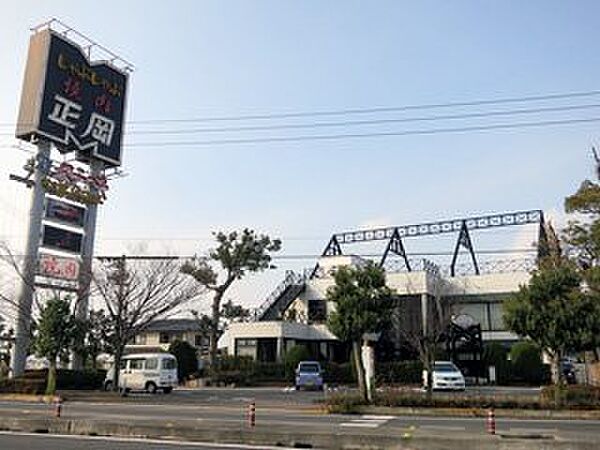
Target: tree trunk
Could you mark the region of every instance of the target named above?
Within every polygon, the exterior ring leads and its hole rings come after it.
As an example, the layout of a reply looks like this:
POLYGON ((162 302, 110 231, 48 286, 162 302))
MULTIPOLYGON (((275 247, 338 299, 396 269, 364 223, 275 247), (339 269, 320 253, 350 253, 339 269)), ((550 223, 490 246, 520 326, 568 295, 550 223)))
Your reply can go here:
POLYGON ((114 356, 114 368, 112 380, 112 391, 117 392, 119 391, 119 382, 120 370, 121 362, 123 354, 123 348, 118 347, 116 350, 114 356))
POLYGON ((47 378, 46 395, 54 395, 56 391, 56 357, 50 357, 49 360, 49 366, 47 378))
POLYGON ((562 352, 558 350, 553 355, 552 365, 553 369, 554 393, 554 398, 555 406, 558 407, 562 405, 563 374, 561 365, 562 357, 562 352))
POLYGON ((220 305, 223 293, 219 292, 216 292, 213 298, 211 324, 209 332, 210 348, 210 364, 211 370, 216 370, 216 364, 218 348, 218 333, 220 317, 220 305))
POLYGON ((430 349, 426 349, 425 353, 424 364, 424 368, 426 372, 426 397, 429 403, 431 402, 433 395, 433 362, 432 353, 430 349))
POLYGON ((368 402, 367 389, 366 384, 364 367, 362 361, 360 342, 356 341, 352 341, 352 350, 357 376, 357 380, 360 393, 362 399, 366 402, 368 402))

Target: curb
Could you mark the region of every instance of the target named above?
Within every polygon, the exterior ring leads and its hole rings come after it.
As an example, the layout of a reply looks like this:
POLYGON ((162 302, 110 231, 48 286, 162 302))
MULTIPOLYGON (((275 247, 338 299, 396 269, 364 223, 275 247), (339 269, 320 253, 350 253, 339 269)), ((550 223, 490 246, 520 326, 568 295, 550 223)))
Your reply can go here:
POLYGON ((167 440, 175 438, 192 442, 210 442, 235 445, 278 446, 301 448, 314 448, 340 450, 360 449, 381 450, 452 450, 458 448, 462 450, 477 450, 481 449, 502 450, 508 448, 515 450, 592 450, 597 448, 597 442, 569 442, 557 440, 548 436, 497 435, 430 436, 414 436, 408 432, 400 435, 330 433, 313 433, 308 435, 292 430, 288 431, 258 426, 254 428, 235 427, 218 429, 198 426, 187 427, 169 423, 164 426, 157 427, 155 423, 147 423, 132 425, 123 423, 104 421, 89 421, 77 419, 63 419, 41 418, 34 419, 6 418, 2 425, 2 431, 30 432, 44 434, 130 437, 167 440))
MULTIPOLYGON (((356 410, 355 414, 375 414, 405 416, 424 416, 447 417, 473 417, 484 418, 487 414, 487 409, 477 408, 432 408, 410 407, 398 407, 358 406, 356 410)), ((536 410, 514 409, 503 409, 495 408, 495 417, 508 418, 536 419, 575 420, 600 420, 600 409, 594 410, 536 410)), ((354 414, 343 412, 329 412, 329 414, 354 414)))

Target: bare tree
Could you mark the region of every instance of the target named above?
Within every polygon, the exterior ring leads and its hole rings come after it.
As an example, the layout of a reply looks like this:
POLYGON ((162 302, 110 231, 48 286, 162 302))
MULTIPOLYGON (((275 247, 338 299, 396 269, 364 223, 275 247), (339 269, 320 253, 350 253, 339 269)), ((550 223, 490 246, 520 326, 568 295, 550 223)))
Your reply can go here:
POLYGON ((422 294, 421 303, 421 308, 416 307, 415 302, 400 301, 395 313, 399 315, 400 322, 405 324, 400 327, 400 334, 413 348, 417 352, 426 374, 425 384, 428 398, 432 397, 432 372, 435 355, 447 331, 451 321, 451 305, 443 301, 447 290, 446 282, 436 270, 432 275, 431 294, 422 294))
POLYGON ((200 295, 203 291, 199 285, 181 273, 179 264, 174 260, 142 260, 130 261, 124 256, 100 265, 93 274, 93 293, 100 299, 107 316, 103 323, 105 336, 114 356, 114 373, 112 383, 113 390, 117 390, 119 385, 119 369, 125 346, 133 340, 134 336, 145 330, 150 323, 177 313, 186 304, 200 295))

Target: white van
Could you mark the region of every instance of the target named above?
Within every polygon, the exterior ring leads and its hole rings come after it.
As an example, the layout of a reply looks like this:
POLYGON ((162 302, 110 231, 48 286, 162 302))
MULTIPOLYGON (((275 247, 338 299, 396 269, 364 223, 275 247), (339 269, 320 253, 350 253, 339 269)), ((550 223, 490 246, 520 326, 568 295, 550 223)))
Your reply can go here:
MULTIPOLYGON (((127 391, 134 390, 146 391, 150 393, 156 393, 159 389, 166 393, 170 393, 178 383, 177 364, 177 360, 172 354, 166 353, 146 353, 144 354, 130 354, 123 357, 121 361, 119 377, 119 387, 127 391)), ((105 390, 111 390, 112 386, 114 370, 114 365, 107 373, 104 384, 105 390)))

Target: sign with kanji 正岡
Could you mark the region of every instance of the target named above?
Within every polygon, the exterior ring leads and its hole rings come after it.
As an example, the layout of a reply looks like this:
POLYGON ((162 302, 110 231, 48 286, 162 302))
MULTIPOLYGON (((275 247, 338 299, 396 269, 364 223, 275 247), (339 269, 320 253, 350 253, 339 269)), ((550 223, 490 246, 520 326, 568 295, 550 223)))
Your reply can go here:
POLYGON ((18 138, 30 141, 35 137, 52 141, 61 152, 77 152, 78 158, 86 161, 94 158, 104 161, 107 166, 119 166, 121 162, 121 151, 128 74, 105 61, 90 62, 82 48, 49 28, 32 35, 30 43, 16 134, 18 138))

